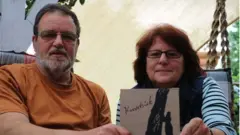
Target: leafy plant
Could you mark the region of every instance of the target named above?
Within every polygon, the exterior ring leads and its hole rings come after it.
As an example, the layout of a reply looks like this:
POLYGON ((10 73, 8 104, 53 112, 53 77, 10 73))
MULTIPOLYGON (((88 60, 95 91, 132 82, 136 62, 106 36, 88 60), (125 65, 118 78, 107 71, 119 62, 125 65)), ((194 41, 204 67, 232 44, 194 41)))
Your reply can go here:
MULTIPOLYGON (((240 82, 239 77, 239 43, 239 21, 237 21, 232 25, 232 29, 229 30, 229 36, 230 50, 231 66, 232 76, 233 82, 240 82)), ((239 89, 239 85, 238 88, 235 86, 234 93, 233 106, 234 116, 233 120, 235 125, 235 128, 239 135, 239 133, 239 100, 240 100, 239 96, 240 92, 239 89)))
MULTIPOLYGON (((58 0, 58 2, 59 4, 64 5, 68 7, 70 9, 76 4, 77 0, 58 0)), ((29 12, 35 1, 36 0, 26 0, 26 4, 25 15, 25 19, 26 17, 29 12)), ((79 1, 82 6, 85 2, 85 0, 79 0, 79 1)))
POLYGON ((230 51, 231 63, 232 77, 234 82, 239 82, 239 21, 238 21, 233 24, 232 25, 232 30, 229 30, 230 51))

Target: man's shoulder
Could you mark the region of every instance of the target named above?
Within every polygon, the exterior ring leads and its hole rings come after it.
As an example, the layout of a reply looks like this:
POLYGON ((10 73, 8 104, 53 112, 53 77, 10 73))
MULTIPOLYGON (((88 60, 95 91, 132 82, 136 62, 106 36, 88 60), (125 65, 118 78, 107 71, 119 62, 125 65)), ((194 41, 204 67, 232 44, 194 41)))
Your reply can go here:
POLYGON ((33 67, 33 63, 31 64, 17 64, 5 65, 0 67, 0 74, 4 76, 4 75, 17 77, 17 76, 21 78, 22 77, 28 75, 26 74, 30 74, 34 66, 33 67))
POLYGON ((82 90, 94 96, 94 98, 96 98, 98 103, 100 104, 100 103, 103 99, 107 97, 106 91, 98 84, 92 81, 86 79, 80 76, 75 74, 74 76, 76 77, 76 81, 77 85, 79 85, 82 87, 80 88, 84 88, 82 90))
POLYGON ((77 83, 79 83, 87 85, 90 89, 94 91, 97 90, 99 92, 105 92, 103 88, 98 84, 94 82, 84 78, 85 77, 80 76, 76 74, 73 75, 77 78, 76 79, 77 83))
POLYGON ((17 63, 15 64, 5 65, 0 67, 0 71, 1 70, 16 71, 27 70, 31 68, 32 68, 34 63, 28 64, 23 64, 17 63))

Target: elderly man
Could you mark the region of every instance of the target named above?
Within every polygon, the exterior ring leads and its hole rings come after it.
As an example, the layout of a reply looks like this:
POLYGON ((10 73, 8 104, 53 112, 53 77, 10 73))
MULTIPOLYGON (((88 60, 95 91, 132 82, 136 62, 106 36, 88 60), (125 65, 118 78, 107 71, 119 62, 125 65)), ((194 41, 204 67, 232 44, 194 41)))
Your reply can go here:
POLYGON ((80 28, 78 19, 75 14, 66 7, 55 4, 50 4, 43 7, 37 14, 33 30, 34 34, 32 38, 33 44, 36 54, 36 62, 29 64, 16 64, 4 66, 0 68, 0 134, 3 135, 86 135, 129 135, 129 132, 124 128, 111 124, 109 103, 106 94, 102 88, 96 84, 81 77, 75 74, 71 73, 79 43, 80 28))

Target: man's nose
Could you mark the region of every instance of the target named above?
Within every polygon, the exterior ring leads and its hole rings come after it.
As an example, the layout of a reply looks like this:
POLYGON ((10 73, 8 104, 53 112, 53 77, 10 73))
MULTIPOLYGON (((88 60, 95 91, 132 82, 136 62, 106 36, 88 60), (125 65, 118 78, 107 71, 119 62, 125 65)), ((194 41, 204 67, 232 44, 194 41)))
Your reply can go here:
POLYGON ((63 46, 63 41, 61 35, 62 34, 57 34, 55 39, 53 43, 54 46, 57 47, 63 46))

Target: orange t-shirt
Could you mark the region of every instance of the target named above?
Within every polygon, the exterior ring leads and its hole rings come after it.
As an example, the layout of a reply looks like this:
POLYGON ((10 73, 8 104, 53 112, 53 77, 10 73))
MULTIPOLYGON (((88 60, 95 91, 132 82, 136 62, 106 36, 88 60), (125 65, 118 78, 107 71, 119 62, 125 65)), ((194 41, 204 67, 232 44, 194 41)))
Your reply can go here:
POLYGON ((111 122, 109 103, 106 94, 102 88, 98 85, 92 82, 86 80, 79 76, 72 74, 72 82, 71 86, 67 87, 57 85, 53 83, 45 76, 40 72, 35 62, 31 64, 16 64, 4 66, 0 67, 0 114, 8 112, 17 112, 25 114, 29 119, 32 124, 47 128, 58 129, 85 130, 92 129, 111 122))

